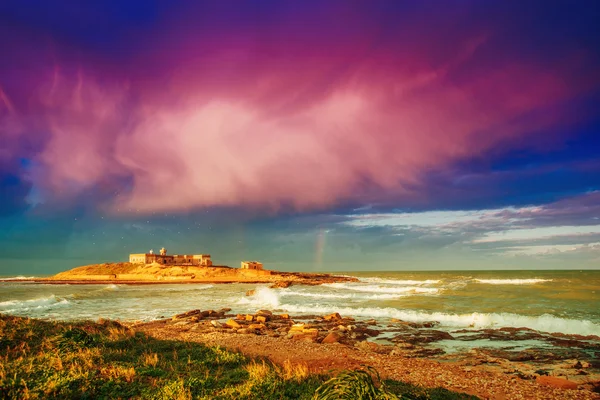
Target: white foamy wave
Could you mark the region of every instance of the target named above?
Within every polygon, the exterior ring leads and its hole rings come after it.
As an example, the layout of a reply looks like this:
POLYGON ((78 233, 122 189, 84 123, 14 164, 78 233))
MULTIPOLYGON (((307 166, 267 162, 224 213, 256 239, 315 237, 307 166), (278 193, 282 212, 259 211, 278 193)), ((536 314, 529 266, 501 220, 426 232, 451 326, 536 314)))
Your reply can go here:
POLYGON ((436 284, 441 282, 441 280, 410 280, 390 279, 386 279, 374 277, 367 278, 360 278, 360 282, 373 283, 393 285, 429 285, 436 284))
POLYGON ((587 335, 600 335, 600 325, 587 320, 575 320, 561 318, 546 314, 534 317, 508 313, 482 313, 460 314, 431 313, 391 308, 361 308, 309 305, 298 305, 284 304, 279 307, 291 313, 320 314, 326 314, 337 312, 344 316, 389 319, 393 318, 411 322, 438 321, 443 326, 453 328, 475 328, 480 329, 484 328, 519 327, 525 327, 544 332, 587 335))
POLYGON ((238 304, 245 305, 250 305, 262 308, 270 307, 271 308, 278 308, 280 303, 279 296, 277 292, 267 287, 261 287, 256 289, 254 295, 241 298, 238 302, 238 304))
POLYGON ((553 279, 537 279, 532 279, 474 279, 474 281, 478 283, 498 285, 524 285, 540 283, 545 282, 551 282, 553 279))
POLYGON ((63 306, 69 304, 68 300, 51 295, 51 296, 36 299, 24 300, 12 300, 8 301, 0 302, 0 311, 8 313, 15 312, 22 312, 27 311, 44 309, 53 307, 58 306, 63 306))
POLYGON ((5 281, 22 280, 27 280, 36 279, 39 277, 31 276, 17 276, 15 277, 0 277, 0 281, 5 281))
POLYGON ((435 294, 439 293, 439 289, 433 288, 425 288, 417 286, 395 287, 390 287, 374 285, 361 285, 341 283, 334 283, 330 284, 324 284, 323 286, 333 287, 332 288, 356 291, 363 292, 382 293, 393 294, 435 294))
POLYGON ((291 291, 285 289, 279 292, 280 296, 294 296, 314 298, 323 299, 346 299, 369 300, 388 300, 403 297, 407 294, 389 294, 373 295, 351 294, 318 293, 312 292, 305 292, 291 291))

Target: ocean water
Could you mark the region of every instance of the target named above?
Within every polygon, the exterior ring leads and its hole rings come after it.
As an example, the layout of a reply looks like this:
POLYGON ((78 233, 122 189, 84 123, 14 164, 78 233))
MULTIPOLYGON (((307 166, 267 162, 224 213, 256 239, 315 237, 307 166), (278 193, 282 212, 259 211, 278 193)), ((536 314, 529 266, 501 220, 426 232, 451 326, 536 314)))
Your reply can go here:
POLYGON ((320 315, 334 312, 360 319, 375 319, 384 325, 393 318, 413 322, 436 321, 440 324, 435 329, 447 330, 513 327, 527 327, 542 332, 600 336, 600 271, 468 271, 440 272, 360 272, 344 273, 360 278, 358 283, 338 283, 319 286, 293 286, 282 289, 270 289, 266 284, 240 284, 80 285, 50 285, 26 282, 6 281, 0 283, 0 313, 60 320, 111 318, 126 321, 158 319, 193 309, 216 309, 228 307, 235 313, 255 312, 259 309, 268 309, 293 315, 320 315), (246 297, 246 291, 255 289, 255 295, 246 297))

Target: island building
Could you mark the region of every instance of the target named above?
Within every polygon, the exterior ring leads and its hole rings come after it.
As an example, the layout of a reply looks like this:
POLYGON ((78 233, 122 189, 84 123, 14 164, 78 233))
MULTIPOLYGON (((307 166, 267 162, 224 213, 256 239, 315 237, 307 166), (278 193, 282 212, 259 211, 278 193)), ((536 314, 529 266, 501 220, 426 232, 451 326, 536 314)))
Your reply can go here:
POLYGON ((144 264, 149 264, 156 263, 166 265, 181 265, 204 266, 208 267, 212 266, 211 256, 208 254, 180 255, 167 255, 167 250, 163 247, 158 254, 154 254, 154 250, 150 250, 148 253, 134 254, 130 254, 129 259, 129 263, 144 264))
POLYGON ((263 270, 263 264, 257 261, 242 261, 241 264, 241 269, 258 270, 263 270))

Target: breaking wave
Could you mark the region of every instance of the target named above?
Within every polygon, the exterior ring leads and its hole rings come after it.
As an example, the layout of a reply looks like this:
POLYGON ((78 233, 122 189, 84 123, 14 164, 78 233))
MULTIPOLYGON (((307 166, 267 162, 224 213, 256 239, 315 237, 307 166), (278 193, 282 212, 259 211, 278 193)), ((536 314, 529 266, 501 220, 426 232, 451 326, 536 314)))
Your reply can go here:
POLYGON ((17 276, 15 277, 0 277, 0 281, 5 281, 22 280, 27 280, 36 279, 39 277, 31 276, 17 276))
POLYGON ((279 292, 279 296, 296 296, 313 298, 324 299, 346 299, 369 300, 389 300, 406 296, 403 294, 390 294, 372 295, 350 294, 321 293, 311 292, 303 292, 286 290, 284 289, 279 292))
POLYGON ((9 313, 12 312, 24 312, 34 310, 38 310, 45 309, 58 306, 64 306, 69 304, 68 299, 60 298, 54 295, 50 296, 36 299, 26 300, 12 300, 0 302, 0 311, 9 313))
POLYGON ((438 294, 441 289, 433 288, 426 288, 418 286, 392 287, 373 285, 355 285, 343 283, 334 283, 330 284, 326 284, 322 285, 333 288, 363 292, 382 293, 393 294, 438 294))
POLYGON ((525 327, 544 332, 587 335, 600 335, 600 325, 587 320, 576 320, 560 318, 547 314, 535 317, 525 316, 509 313, 481 313, 461 314, 431 313, 391 308, 361 308, 309 305, 299 305, 281 304, 281 308, 291 313, 318 314, 325 314, 337 312, 344 316, 389 319, 393 318, 413 322, 436 321, 445 327, 456 328, 491 328, 512 327, 516 328, 525 327))
POLYGON ((539 279, 533 278, 535 279, 474 279, 475 282, 484 284, 503 285, 526 285, 547 282, 551 282, 553 279, 539 279))
POLYGON ((441 280, 408 280, 392 279, 388 279, 373 277, 367 278, 360 278, 360 282, 371 283, 383 284, 392 285, 428 285, 437 284, 441 282, 441 280))

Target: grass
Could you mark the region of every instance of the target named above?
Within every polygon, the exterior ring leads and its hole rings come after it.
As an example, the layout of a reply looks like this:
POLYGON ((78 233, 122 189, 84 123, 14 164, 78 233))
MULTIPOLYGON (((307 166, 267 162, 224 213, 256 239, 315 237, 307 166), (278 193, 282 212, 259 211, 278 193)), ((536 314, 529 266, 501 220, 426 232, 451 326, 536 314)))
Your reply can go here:
POLYGON ((0 398, 17 399, 255 399, 324 399, 343 398, 364 399, 395 398, 419 400, 466 399, 475 398, 439 389, 424 389, 397 381, 380 381, 374 370, 363 370, 342 373, 335 377, 310 374, 307 365, 286 362, 281 367, 259 359, 250 359, 239 353, 191 342, 157 340, 111 321, 100 324, 91 322, 66 323, 46 321, 0 315, 0 398), (370 393, 387 393, 391 397, 366 397, 370 393), (363 391, 364 397, 356 397, 356 388, 363 391), (321 397, 329 391, 339 397, 321 397), (344 395, 344 389, 350 390, 349 395, 344 395))

